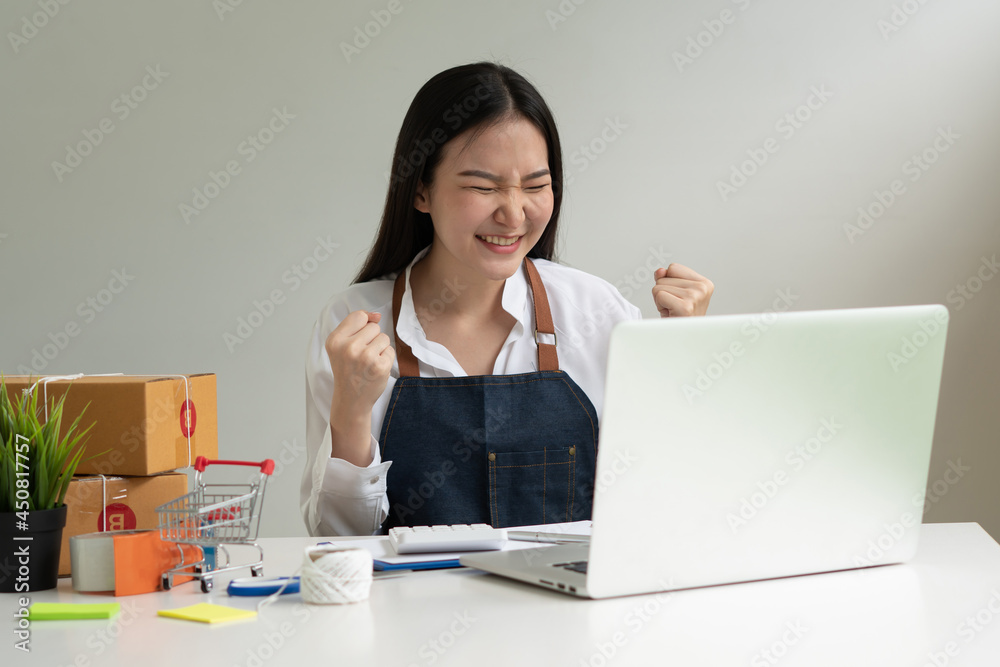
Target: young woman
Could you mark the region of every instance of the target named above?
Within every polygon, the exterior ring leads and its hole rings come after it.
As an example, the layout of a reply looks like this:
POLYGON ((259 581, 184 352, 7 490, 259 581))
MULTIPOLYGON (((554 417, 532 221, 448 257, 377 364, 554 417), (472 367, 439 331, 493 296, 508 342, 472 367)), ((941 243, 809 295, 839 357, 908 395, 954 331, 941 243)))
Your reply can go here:
MULTIPOLYGON (((306 362, 308 460, 301 487, 302 512, 312 535, 374 534, 396 525, 487 523, 498 527, 589 519, 609 332, 617 322, 642 317, 607 281, 552 262, 563 184, 560 142, 551 112, 536 89, 518 73, 497 64, 480 63, 448 69, 429 80, 415 97, 405 117, 396 146, 389 189, 375 244, 353 285, 326 304, 313 331, 306 362)), ((714 288, 710 281, 678 263, 656 270, 653 298, 662 316, 704 315, 714 288)))

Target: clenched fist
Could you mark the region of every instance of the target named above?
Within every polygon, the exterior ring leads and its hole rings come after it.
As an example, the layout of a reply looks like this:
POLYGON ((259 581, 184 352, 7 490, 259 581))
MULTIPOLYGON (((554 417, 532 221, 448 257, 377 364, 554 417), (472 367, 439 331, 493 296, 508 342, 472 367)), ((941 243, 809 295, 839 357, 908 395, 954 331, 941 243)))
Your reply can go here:
POLYGON ((369 411, 385 389, 395 356, 389 337, 381 331, 378 324, 382 315, 365 311, 353 311, 329 335, 325 343, 335 381, 335 395, 350 396, 352 403, 357 401, 361 407, 367 406, 369 411))
POLYGON ((653 298, 661 317, 696 316, 705 315, 714 289, 713 282, 687 267, 676 263, 672 263, 666 268, 658 268, 654 275, 656 283, 652 290, 653 298))
POLYGON ((382 315, 365 311, 353 311, 327 337, 325 344, 334 378, 334 392, 330 416, 333 450, 332 455, 362 466, 369 464, 371 459, 368 447, 370 438, 371 410, 386 387, 395 356, 389 337, 380 331, 379 322, 382 315))

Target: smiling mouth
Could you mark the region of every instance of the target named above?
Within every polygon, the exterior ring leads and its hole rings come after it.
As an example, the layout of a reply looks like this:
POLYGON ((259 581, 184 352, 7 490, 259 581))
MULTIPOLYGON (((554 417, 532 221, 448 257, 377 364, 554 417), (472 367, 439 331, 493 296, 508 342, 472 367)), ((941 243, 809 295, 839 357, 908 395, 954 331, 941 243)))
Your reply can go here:
POLYGON ((492 244, 502 246, 510 246, 517 242, 522 237, 518 236, 511 237, 493 236, 487 236, 477 235, 478 238, 492 244))

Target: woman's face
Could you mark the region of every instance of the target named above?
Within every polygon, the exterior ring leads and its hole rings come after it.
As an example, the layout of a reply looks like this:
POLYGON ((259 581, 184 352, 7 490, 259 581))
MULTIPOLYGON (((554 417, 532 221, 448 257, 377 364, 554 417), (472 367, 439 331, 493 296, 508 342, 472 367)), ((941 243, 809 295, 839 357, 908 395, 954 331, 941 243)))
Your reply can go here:
POLYGON ((543 134, 530 121, 518 119, 488 127, 473 141, 466 145, 469 134, 459 135, 443 146, 441 159, 435 170, 431 187, 419 185, 414 205, 417 209, 430 215, 435 230, 431 254, 450 264, 459 264, 491 280, 504 280, 514 274, 529 251, 540 238, 552 214, 554 201, 549 170, 547 144, 543 134))

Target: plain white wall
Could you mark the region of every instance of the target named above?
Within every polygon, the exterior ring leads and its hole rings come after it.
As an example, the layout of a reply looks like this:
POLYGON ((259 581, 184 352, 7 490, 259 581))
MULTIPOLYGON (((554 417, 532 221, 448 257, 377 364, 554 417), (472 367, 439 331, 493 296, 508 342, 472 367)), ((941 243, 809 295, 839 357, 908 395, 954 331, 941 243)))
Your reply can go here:
POLYGON ((0 272, 3 320, 0 371, 167 373, 213 371, 219 375, 220 449, 224 457, 283 460, 269 491, 261 532, 268 536, 305 534, 297 505, 304 444, 303 351, 319 309, 354 275, 376 231, 395 137, 412 96, 431 75, 455 65, 489 58, 516 68, 537 85, 557 116, 569 175, 559 248, 562 261, 613 281, 648 316, 654 316, 647 267, 677 260, 714 279, 713 314, 762 311, 790 293, 793 310, 945 302, 952 314, 931 472, 930 521, 977 521, 1000 537, 998 430, 1000 285, 993 259, 1000 248, 1000 5, 990 0, 923 3, 916 0, 635 2, 561 1, 321 2, 72 2, 13 0, 0 4, 2 107, 0 130, 0 272), (277 289, 283 300, 244 343, 228 345, 224 337, 277 289), (238 170, 196 216, 181 213, 231 160, 238 170), (99 313, 85 304, 107 288, 116 270, 135 277, 99 313), (881 215, 849 234, 861 206, 876 211, 896 180, 897 194, 881 215), (80 332, 48 359, 36 357, 56 334, 75 322, 80 332), (81 142, 97 145, 69 171, 53 165, 81 142), (742 167, 749 176, 724 198, 718 187, 755 154, 761 164, 742 167), (259 134, 274 140, 258 152, 244 141, 259 134), (305 281, 294 277, 296 266, 314 270, 305 281), (926 171, 911 161, 926 152, 926 171), (342 42, 363 46, 345 56, 342 42))

